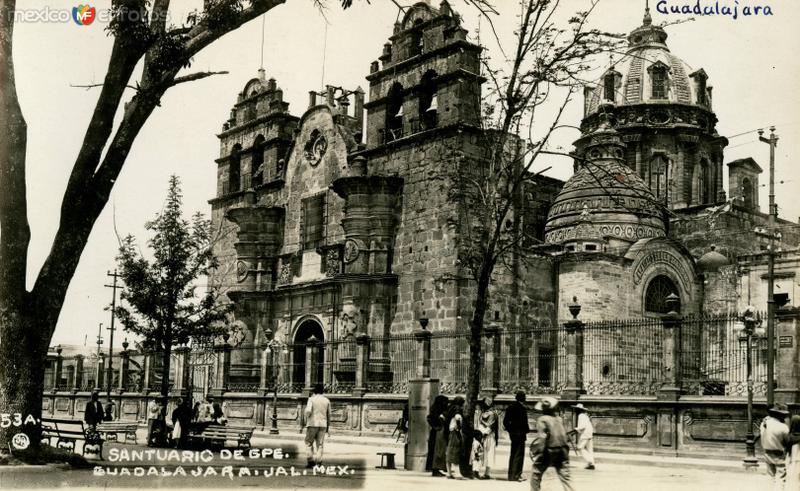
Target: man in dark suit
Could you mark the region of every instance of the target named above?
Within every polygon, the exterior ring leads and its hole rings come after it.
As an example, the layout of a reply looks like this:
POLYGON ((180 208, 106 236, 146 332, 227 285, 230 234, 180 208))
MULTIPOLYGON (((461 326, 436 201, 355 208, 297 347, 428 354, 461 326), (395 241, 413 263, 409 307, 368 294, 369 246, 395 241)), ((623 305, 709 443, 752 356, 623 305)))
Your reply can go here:
POLYGON ((526 397, 525 392, 519 391, 516 395, 516 401, 509 406, 505 413, 503 421, 504 429, 508 432, 511 442, 511 447, 509 459, 508 476, 509 481, 523 481, 522 474, 524 462, 525 448, 525 443, 530 429, 528 421, 527 410, 524 404, 526 397))
POLYGON ((91 429, 95 429, 98 424, 103 421, 104 411, 102 404, 99 400, 99 395, 97 392, 93 392, 91 396, 91 400, 87 402, 84 413, 84 421, 91 429))

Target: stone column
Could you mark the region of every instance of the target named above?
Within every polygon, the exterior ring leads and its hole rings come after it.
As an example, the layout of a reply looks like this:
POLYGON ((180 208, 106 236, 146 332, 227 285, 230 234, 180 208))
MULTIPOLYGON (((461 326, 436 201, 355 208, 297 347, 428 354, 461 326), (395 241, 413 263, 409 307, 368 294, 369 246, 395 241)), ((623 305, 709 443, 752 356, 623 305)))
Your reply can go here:
POLYGON ((798 344, 800 337, 800 307, 783 307, 776 309, 776 323, 775 330, 777 342, 776 351, 775 378, 777 385, 774 392, 775 396, 775 402, 790 404, 800 403, 800 348, 798 344))
POLYGON ((500 326, 496 324, 490 324, 484 328, 484 333, 487 338, 488 343, 485 361, 489 374, 489 378, 487 381, 487 387, 482 392, 486 395, 495 396, 499 391, 500 367, 500 360, 501 342, 500 338, 501 330, 500 326))
POLYGON ((664 330, 664 335, 662 347, 663 384, 658 393, 658 399, 663 400, 677 400, 681 392, 681 346, 682 316, 677 312, 678 302, 678 297, 674 294, 670 294, 666 300, 667 306, 670 310, 662 319, 664 330))
POLYGON ((363 333, 356 336, 357 351, 356 354, 356 363, 355 386, 353 391, 353 395, 360 398, 367 390, 368 375, 370 352, 370 337, 363 333))
POLYGON ((424 318, 419 320, 421 328, 413 332, 417 342, 417 379, 409 381, 409 396, 408 400, 409 412, 409 426, 405 451, 405 470, 424 471, 427 457, 429 429, 426 418, 429 413, 432 402, 439 393, 439 381, 430 377, 430 344, 431 332, 426 330, 428 319, 424 318))
POLYGON ((566 384, 562 394, 562 398, 576 400, 581 394, 585 392, 583 388, 583 363, 584 341, 584 323, 577 318, 581 310, 581 306, 577 302, 577 298, 573 296, 573 303, 567 306, 573 318, 573 319, 564 323, 567 338, 566 351, 566 384))
POLYGON ((73 393, 81 390, 83 383, 84 357, 83 355, 79 354, 75 356, 76 363, 75 366, 75 374, 73 388, 73 393))
POLYGON ((273 380, 269 378, 271 365, 270 358, 272 355, 272 351, 267 347, 266 343, 262 343, 261 347, 261 353, 259 379, 259 395, 267 395, 271 383, 275 384, 277 381, 272 376, 273 380))

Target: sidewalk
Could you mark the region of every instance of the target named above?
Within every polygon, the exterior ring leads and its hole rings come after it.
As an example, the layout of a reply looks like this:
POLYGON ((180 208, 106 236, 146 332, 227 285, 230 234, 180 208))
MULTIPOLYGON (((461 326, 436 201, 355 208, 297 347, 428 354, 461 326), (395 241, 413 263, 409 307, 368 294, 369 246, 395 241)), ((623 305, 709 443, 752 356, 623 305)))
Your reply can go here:
MULTIPOLYGON (((647 455, 609 452, 594 452, 598 467, 604 464, 631 465, 652 467, 709 470, 747 473, 753 471, 744 468, 740 459, 722 459, 679 457, 656 455, 647 455)), ((376 452, 395 452, 396 463, 399 468, 403 468, 403 459, 404 445, 402 439, 397 442, 391 437, 364 436, 344 435, 333 433, 326 438, 326 442, 333 444, 352 446, 354 452, 363 453, 374 456, 375 466, 381 461, 376 452)), ((255 431, 253 438, 253 446, 273 446, 277 443, 291 444, 296 446, 302 453, 304 435, 296 430, 281 430, 280 435, 270 435, 268 431, 255 431)), ((509 456, 509 445, 501 442, 496 451, 497 472, 505 474, 507 470, 506 464, 509 456)), ((581 460, 571 451, 571 459, 581 460)), ((763 472, 763 464, 758 467, 763 472)))

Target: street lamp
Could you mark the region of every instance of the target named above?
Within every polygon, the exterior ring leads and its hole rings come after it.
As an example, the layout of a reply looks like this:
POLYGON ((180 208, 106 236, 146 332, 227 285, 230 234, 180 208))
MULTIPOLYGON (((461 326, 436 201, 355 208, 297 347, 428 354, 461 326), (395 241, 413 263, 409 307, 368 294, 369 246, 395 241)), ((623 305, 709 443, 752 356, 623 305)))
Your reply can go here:
POLYGON ((747 388, 747 420, 746 445, 746 457, 742 460, 745 467, 753 468, 758 466, 758 461, 755 456, 755 436, 753 430, 753 388, 752 365, 752 338, 759 338, 763 336, 763 330, 761 327, 761 321, 755 316, 755 308, 748 305, 740 318, 740 322, 735 326, 735 330, 741 333, 745 338, 746 344, 746 366, 747 388))
POLYGON ((264 356, 271 356, 270 363, 270 368, 273 391, 273 398, 271 423, 271 427, 269 433, 275 435, 279 434, 278 424, 277 401, 277 389, 278 391, 277 376, 278 372, 277 357, 278 352, 289 353, 285 343, 275 338, 272 330, 268 328, 265 332, 266 337, 271 338, 265 347, 264 356))

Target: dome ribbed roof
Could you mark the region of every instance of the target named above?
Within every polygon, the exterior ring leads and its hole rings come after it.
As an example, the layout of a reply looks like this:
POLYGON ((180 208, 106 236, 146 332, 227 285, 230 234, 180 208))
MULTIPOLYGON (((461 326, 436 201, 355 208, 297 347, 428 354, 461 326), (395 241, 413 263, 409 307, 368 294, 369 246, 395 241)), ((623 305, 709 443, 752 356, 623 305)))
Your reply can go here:
POLYGON ((607 74, 614 72, 617 76, 615 86, 613 103, 618 106, 648 103, 675 103, 699 106, 710 110, 710 99, 705 95, 698 97, 698 87, 702 87, 708 75, 701 69, 696 72, 685 62, 671 53, 666 44, 667 35, 663 28, 651 25, 648 12, 645 17, 643 25, 631 32, 628 38, 629 46, 627 53, 607 70, 586 96, 587 116, 596 112, 604 101, 605 94, 604 81, 607 74), (653 98, 651 79, 649 70, 659 66, 666 68, 668 75, 666 98, 653 98))
POLYGON ((660 208, 652 192, 633 169, 624 164, 621 158, 623 145, 616 131, 605 123, 592 134, 587 153, 588 159, 566 183, 550 208, 545 229, 545 243, 561 243, 582 236, 587 218, 602 237, 614 238, 630 242, 649 237, 660 237, 665 235, 665 227, 660 208))

